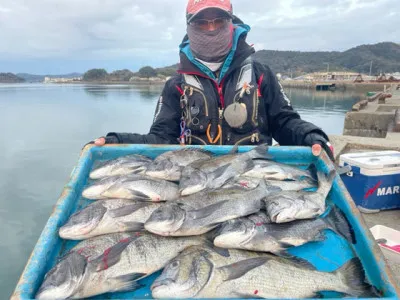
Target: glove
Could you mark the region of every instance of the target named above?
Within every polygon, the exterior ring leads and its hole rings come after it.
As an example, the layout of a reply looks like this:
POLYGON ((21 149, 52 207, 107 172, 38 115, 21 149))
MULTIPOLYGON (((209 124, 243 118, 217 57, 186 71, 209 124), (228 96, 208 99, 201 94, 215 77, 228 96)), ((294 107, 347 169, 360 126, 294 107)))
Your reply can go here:
POLYGON ((305 138, 304 139, 304 145, 309 146, 320 145, 325 151, 329 157, 333 162, 335 161, 334 154, 334 149, 331 143, 322 135, 316 132, 312 132, 308 134, 307 134, 305 138))
POLYGON ((90 144, 96 144, 98 146, 103 146, 105 144, 118 144, 119 142, 118 138, 116 136, 112 135, 104 137, 100 137, 94 141, 88 142, 90 143, 85 144, 83 148, 90 144), (104 139, 105 143, 95 143, 100 139, 104 139))

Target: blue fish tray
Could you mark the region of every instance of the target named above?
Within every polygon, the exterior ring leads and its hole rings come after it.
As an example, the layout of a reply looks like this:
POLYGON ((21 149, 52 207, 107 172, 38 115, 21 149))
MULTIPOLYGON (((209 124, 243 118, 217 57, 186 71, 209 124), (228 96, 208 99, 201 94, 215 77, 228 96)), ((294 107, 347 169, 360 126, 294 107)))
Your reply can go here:
MULTIPOLYGON (((89 201, 81 197, 82 191, 88 182, 88 176, 95 163, 131 154, 142 154, 153 158, 167 151, 179 149, 181 146, 136 145, 111 145, 103 147, 88 145, 83 149, 77 165, 72 172, 70 180, 64 189, 27 263, 13 294, 11 299, 33 299, 42 282, 45 275, 56 263, 59 258, 76 245, 77 241, 65 241, 58 236, 58 230, 68 219, 71 214, 88 205, 89 201)), ((321 242, 314 242, 298 247, 290 249, 291 253, 307 260, 321 271, 331 272, 339 268, 355 256, 359 257, 363 265, 368 281, 381 292, 383 299, 398 299, 400 291, 380 249, 373 238, 339 176, 337 174, 328 198, 342 210, 353 228, 356 239, 356 245, 350 245, 346 240, 330 231, 325 231, 326 239, 321 242)), ((314 163, 318 169, 326 173, 335 168, 324 153, 318 157, 313 156, 309 147, 270 147, 269 152, 276 161, 301 167, 314 163)), ((154 279, 158 276, 159 272, 140 281, 143 287, 133 292, 117 293, 112 293, 94 297, 94 299, 114 299, 151 298, 150 286, 154 279)), ((231 146, 202 146, 203 149, 211 151, 217 155, 227 154, 232 148, 231 146)), ((239 152, 245 152, 251 150, 251 146, 239 147, 239 152)), ((323 295, 329 299, 339 297, 334 293, 327 293, 323 295)))

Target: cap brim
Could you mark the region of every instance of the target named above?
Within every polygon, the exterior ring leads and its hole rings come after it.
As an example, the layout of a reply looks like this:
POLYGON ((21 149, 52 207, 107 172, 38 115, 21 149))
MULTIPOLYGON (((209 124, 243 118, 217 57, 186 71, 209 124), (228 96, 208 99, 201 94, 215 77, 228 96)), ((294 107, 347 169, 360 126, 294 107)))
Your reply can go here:
POLYGON ((198 15, 199 14, 204 11, 208 9, 213 9, 218 10, 223 13, 229 18, 232 18, 233 16, 230 12, 225 10, 221 8, 215 7, 206 7, 193 14, 194 15, 189 15, 189 18, 187 18, 187 22, 189 23, 193 21, 198 15))

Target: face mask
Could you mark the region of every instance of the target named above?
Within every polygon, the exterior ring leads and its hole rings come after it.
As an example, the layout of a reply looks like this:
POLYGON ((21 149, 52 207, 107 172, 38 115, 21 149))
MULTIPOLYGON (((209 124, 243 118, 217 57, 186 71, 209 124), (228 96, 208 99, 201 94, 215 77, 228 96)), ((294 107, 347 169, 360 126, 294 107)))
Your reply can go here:
POLYGON ((191 50, 195 57, 207 62, 222 62, 232 48, 232 38, 233 28, 231 22, 226 22, 223 26, 213 31, 202 30, 192 25, 187 25, 187 33, 189 38, 191 50))

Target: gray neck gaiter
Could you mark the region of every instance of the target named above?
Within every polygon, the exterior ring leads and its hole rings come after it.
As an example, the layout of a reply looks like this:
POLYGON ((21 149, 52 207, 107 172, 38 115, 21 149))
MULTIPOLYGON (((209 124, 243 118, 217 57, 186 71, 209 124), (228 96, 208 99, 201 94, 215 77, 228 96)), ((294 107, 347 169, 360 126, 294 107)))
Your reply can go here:
POLYGON ((223 61, 226 56, 232 48, 232 41, 233 29, 231 23, 227 22, 224 26, 220 28, 213 31, 205 31, 197 28, 191 25, 187 25, 187 32, 190 43, 191 50, 195 57, 207 62, 219 62, 223 61))

